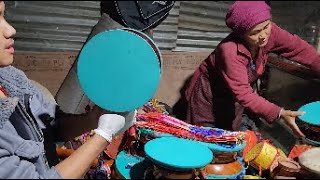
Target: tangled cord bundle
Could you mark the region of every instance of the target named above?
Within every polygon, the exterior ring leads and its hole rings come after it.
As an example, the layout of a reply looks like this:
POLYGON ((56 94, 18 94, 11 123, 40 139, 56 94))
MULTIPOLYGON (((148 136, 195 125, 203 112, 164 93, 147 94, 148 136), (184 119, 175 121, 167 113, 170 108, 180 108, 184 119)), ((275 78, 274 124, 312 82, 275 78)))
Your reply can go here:
POLYGON ((144 105, 142 109, 146 112, 148 113, 151 112, 156 112, 168 115, 169 113, 166 109, 164 105, 162 105, 158 99, 152 99, 144 105))
POLYGON ((164 133, 173 135, 179 137, 206 142, 213 143, 229 143, 234 144, 243 143, 245 132, 235 132, 223 130, 215 128, 203 127, 191 125, 173 117, 165 114, 154 112, 149 112, 151 113, 139 114, 137 116, 137 120, 136 128, 145 128, 153 130, 160 133, 164 133))

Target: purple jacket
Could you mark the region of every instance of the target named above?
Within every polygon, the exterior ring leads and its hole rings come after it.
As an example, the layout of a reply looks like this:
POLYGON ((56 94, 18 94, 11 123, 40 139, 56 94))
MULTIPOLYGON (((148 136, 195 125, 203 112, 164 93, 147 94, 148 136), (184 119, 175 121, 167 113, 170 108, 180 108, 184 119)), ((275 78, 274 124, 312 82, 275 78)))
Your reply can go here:
POLYGON ((312 46, 297 36, 289 33, 273 23, 269 40, 266 46, 260 49, 256 59, 252 59, 250 52, 239 38, 233 33, 226 37, 210 55, 201 64, 195 72, 185 93, 186 98, 188 102, 187 121, 193 124, 208 126, 215 126, 220 128, 238 130, 240 126, 242 114, 245 108, 258 115, 270 123, 277 119, 281 108, 265 99, 254 92, 251 83, 255 81, 264 72, 268 57, 268 53, 274 53, 280 55, 285 58, 304 64, 320 74, 320 56, 312 46))

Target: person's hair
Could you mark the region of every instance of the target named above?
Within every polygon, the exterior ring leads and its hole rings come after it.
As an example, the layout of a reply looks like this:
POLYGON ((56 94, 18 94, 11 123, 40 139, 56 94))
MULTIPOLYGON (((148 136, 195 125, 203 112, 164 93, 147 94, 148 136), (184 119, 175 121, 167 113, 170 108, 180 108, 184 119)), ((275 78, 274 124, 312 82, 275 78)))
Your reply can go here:
POLYGON ((110 14, 110 11, 113 9, 110 7, 113 7, 113 3, 115 2, 112 1, 101 1, 100 4, 100 14, 102 15, 103 13, 110 14))

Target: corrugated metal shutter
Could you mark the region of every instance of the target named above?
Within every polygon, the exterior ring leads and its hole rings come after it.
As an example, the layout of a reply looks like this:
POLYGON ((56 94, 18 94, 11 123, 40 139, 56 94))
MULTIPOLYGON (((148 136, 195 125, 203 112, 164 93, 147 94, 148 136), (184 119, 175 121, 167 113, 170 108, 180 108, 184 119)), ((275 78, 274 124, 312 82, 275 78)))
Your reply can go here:
POLYGON ((175 5, 171 11, 170 11, 169 15, 158 27, 154 29, 153 38, 161 50, 171 50, 175 48, 176 46, 177 35, 178 29, 178 22, 179 14, 180 2, 178 1, 176 1, 175 5))
POLYGON ((298 35, 305 40, 310 43, 315 43, 316 39, 315 39, 317 35, 312 32, 312 31, 316 30, 316 27, 312 27, 313 25, 320 27, 320 3, 316 1, 272 1, 271 4, 272 10, 273 20, 282 27, 290 32, 298 35))
MULTIPOLYGON (((55 51, 79 51, 90 32, 92 27, 96 24, 100 16, 100 1, 6 1, 6 19, 16 28, 17 32, 15 45, 15 49, 19 52, 24 51, 34 51, 38 52, 55 51)), ((154 38, 160 49, 170 49, 174 48, 177 34, 177 28, 179 9, 179 3, 176 3, 175 7, 170 12, 170 14, 164 22, 154 30, 154 38)))
POLYGON ((18 51, 77 51, 81 48, 92 28, 96 23, 100 16, 99 1, 11 1, 6 2, 6 19, 15 27, 17 31, 15 47, 18 51))
POLYGON ((219 43, 219 42, 231 32, 229 28, 225 24, 225 15, 230 5, 234 1, 181 1, 180 6, 178 28, 178 37, 176 46, 175 51, 212 51, 219 43))
MULTIPOLYGON (((35 51, 39 52, 52 51, 79 51, 91 30, 98 20, 100 15, 99 1, 6 1, 6 18, 17 30, 17 35, 15 47, 16 51, 35 51)), ((154 39, 161 50, 188 51, 212 51, 222 39, 230 33, 230 29, 226 27, 224 19, 227 10, 234 1, 176 1, 175 7, 170 11, 170 15, 154 31, 154 39)), ((298 34, 307 40, 310 40, 307 30, 302 30, 303 21, 314 12, 316 17, 320 14, 315 11, 320 9, 320 3, 313 1, 294 2, 272 1, 271 3, 273 18, 275 22, 290 32, 298 34)))

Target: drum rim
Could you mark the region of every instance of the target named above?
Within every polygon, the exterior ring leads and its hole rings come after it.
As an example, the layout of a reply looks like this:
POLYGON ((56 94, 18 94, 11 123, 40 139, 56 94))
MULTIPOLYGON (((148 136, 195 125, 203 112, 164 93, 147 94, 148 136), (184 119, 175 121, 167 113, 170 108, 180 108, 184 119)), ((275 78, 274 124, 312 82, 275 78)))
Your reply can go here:
POLYGON ((315 145, 320 145, 320 142, 318 141, 313 140, 306 137, 303 138, 306 142, 311 143, 315 145))
POLYGON ((162 56, 160 48, 157 45, 154 40, 147 35, 147 34, 135 29, 129 28, 118 28, 114 29, 110 29, 103 31, 100 32, 93 36, 88 42, 92 39, 98 35, 102 33, 114 31, 122 31, 131 33, 135 35, 137 35, 143 39, 151 48, 156 55, 157 58, 160 66, 160 72, 162 72, 163 57, 162 56), (148 40, 150 41, 146 41, 146 39, 148 40))
POLYGON ((129 28, 121 28, 121 30, 124 30, 132 33, 132 32, 140 36, 145 40, 146 39, 150 41, 151 42, 146 41, 151 47, 156 55, 157 55, 160 66, 160 72, 162 72, 162 68, 163 60, 161 52, 159 48, 156 44, 152 38, 151 38, 146 34, 142 32, 135 29, 129 28))

